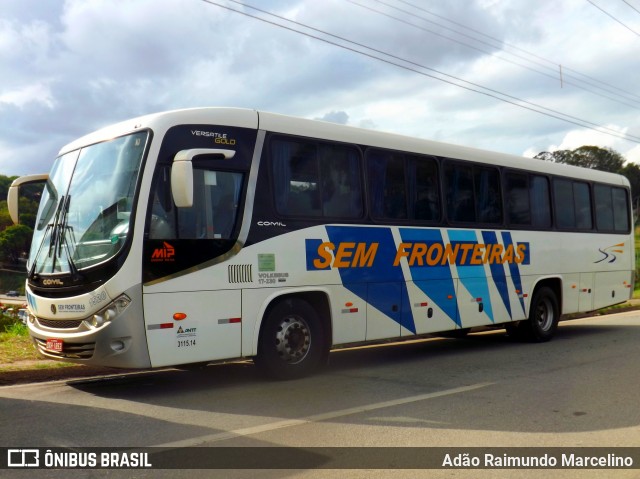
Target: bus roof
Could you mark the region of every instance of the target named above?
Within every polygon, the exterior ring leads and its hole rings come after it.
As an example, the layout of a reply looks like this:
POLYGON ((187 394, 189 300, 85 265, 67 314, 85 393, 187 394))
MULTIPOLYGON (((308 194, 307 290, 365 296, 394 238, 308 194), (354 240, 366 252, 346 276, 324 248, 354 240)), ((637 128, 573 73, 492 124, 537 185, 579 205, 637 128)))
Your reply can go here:
POLYGON ((473 161, 514 168, 587 180, 592 180, 628 186, 630 182, 623 176, 606 172, 491 151, 450 144, 385 132, 354 127, 316 120, 312 120, 248 109, 221 107, 205 107, 167 111, 138 117, 109 126, 84 136, 66 145, 60 150, 60 154, 88 145, 145 128, 149 128, 157 134, 162 134, 173 126, 184 124, 210 124, 259 129, 271 132, 391 149, 400 151, 473 161))

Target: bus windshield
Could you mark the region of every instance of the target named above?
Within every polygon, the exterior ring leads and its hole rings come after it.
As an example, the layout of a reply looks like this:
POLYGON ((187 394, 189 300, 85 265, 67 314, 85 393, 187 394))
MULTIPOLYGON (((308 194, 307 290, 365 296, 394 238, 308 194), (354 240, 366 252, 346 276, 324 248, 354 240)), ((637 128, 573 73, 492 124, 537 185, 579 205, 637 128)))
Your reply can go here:
POLYGON ((121 137, 67 153, 56 159, 42 196, 35 226, 28 267, 31 274, 38 273, 50 274, 73 273, 103 262, 115 256, 122 248, 128 236, 135 189, 148 135, 146 131, 121 137))

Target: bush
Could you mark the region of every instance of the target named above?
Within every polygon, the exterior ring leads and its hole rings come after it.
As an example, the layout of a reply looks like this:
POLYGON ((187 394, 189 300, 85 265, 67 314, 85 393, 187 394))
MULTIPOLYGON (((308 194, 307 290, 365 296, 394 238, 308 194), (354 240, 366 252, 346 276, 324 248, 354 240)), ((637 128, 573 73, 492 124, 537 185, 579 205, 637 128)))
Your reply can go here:
POLYGON ((20 320, 15 317, 3 314, 0 314, 0 333, 5 333, 12 336, 28 336, 28 330, 27 326, 23 324, 20 320))

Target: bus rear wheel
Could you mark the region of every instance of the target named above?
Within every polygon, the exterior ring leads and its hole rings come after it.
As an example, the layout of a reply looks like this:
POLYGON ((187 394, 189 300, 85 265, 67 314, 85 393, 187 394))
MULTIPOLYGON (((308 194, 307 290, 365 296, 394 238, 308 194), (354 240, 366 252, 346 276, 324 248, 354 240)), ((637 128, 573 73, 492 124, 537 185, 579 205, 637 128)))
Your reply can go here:
POLYGON ((264 320, 260 335, 258 347, 258 353, 255 359, 256 365, 269 376, 276 379, 296 379, 313 373, 321 366, 325 353, 326 346, 322 324, 315 309, 305 300, 297 298, 288 298, 279 302, 269 311, 264 320))
POLYGON ((528 320, 520 322, 515 329, 512 325, 511 331, 516 332, 515 336, 520 339, 533 342, 545 342, 550 340, 554 335, 558 327, 559 315, 559 311, 558 300, 554 291, 548 287, 541 287, 535 292, 530 305, 529 316, 528 320))

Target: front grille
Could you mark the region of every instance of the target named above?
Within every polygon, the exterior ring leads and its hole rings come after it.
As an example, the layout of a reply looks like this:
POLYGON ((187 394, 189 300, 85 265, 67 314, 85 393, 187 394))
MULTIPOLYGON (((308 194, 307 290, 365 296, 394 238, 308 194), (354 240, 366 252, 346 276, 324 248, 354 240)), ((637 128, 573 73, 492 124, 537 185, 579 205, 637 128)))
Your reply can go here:
POLYGON ((48 328, 57 329, 74 329, 79 327, 83 320, 51 320, 39 318, 37 320, 40 325, 48 328))
POLYGON ((63 351, 51 351, 46 348, 46 339, 35 338, 36 344, 39 351, 45 357, 61 359, 89 359, 93 356, 95 349, 95 343, 63 343, 63 351))

